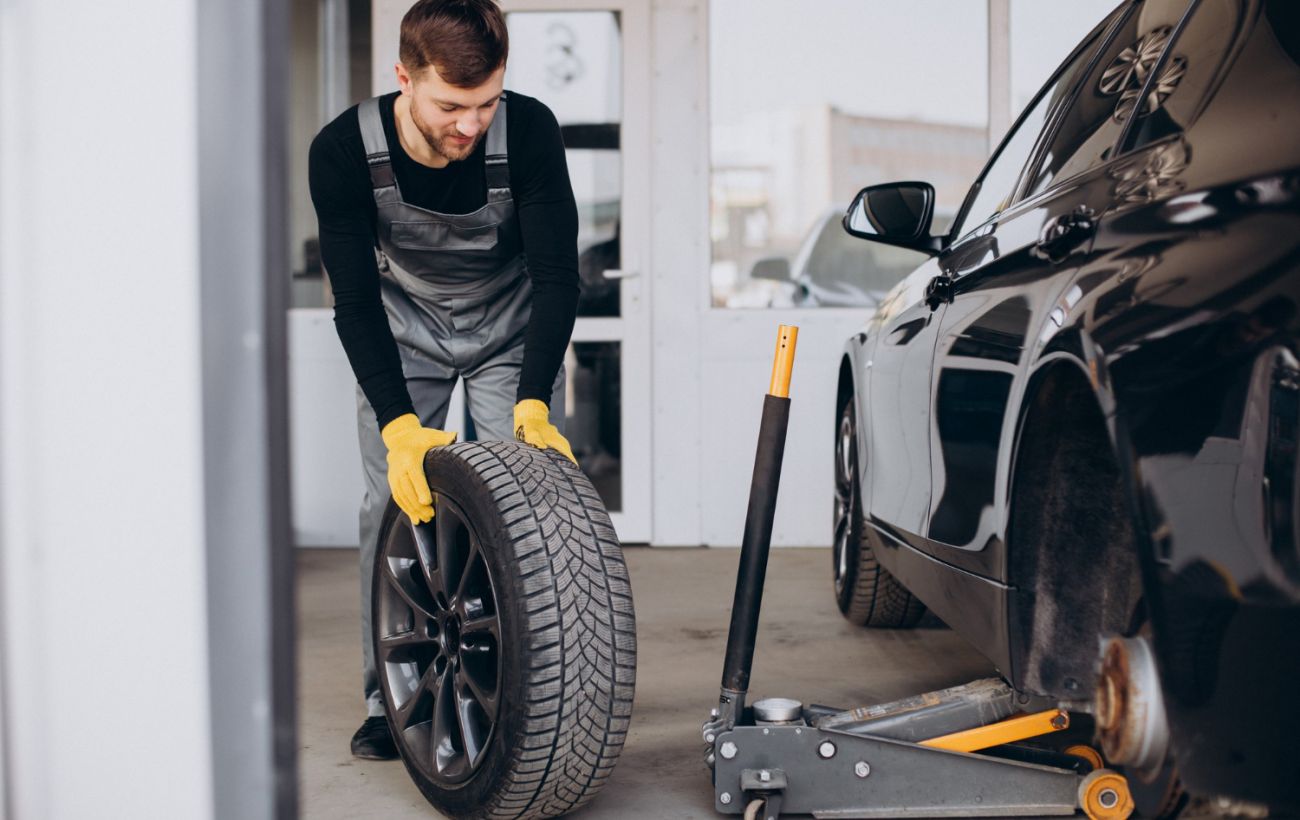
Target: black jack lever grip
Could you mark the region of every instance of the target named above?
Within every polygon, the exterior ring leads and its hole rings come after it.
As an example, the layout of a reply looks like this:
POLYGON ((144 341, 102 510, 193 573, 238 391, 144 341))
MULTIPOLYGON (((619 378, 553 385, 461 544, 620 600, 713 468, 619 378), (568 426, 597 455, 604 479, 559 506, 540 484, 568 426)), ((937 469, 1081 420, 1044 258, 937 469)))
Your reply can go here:
POLYGON ((781 325, 778 336, 771 386, 764 402, 733 604, 721 686, 721 701, 724 711, 734 719, 743 709, 750 676, 768 559, 790 408, 789 387, 797 338, 798 327, 781 325))

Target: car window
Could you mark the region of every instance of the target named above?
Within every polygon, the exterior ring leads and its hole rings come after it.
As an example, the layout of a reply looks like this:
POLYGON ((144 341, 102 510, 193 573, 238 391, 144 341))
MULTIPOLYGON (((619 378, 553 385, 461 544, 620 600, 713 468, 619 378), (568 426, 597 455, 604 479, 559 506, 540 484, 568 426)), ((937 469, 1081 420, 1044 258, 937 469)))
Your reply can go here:
MULTIPOLYGON (((1110 153, 1127 123, 1137 111, 1150 112, 1151 99, 1139 101, 1145 81, 1158 64, 1188 6, 1188 0, 1146 0, 1125 18, 1058 121, 1025 193, 1029 197, 1046 190, 1055 182, 1071 178, 1111 158, 1110 153)), ((1176 82, 1174 67, 1170 66, 1163 72, 1170 82, 1176 82)), ((1163 76, 1157 80, 1157 87, 1167 79, 1163 76)))
POLYGON ((1208 100, 1215 81, 1222 78, 1222 68, 1241 32, 1243 4, 1236 0, 1200 0, 1190 20, 1175 35, 1175 40, 1159 67, 1157 76, 1146 96, 1146 104, 1137 112, 1125 141, 1125 152, 1185 131, 1197 117, 1208 100))
POLYGON ((1020 176, 1048 117, 1074 86, 1077 76, 1088 64, 1106 28, 1102 26, 1094 30, 1086 44, 1064 65, 1060 68, 1031 104, 1013 132, 1007 137, 995 158, 987 165, 974 198, 966 210, 959 229, 968 233, 1010 205, 1020 176))

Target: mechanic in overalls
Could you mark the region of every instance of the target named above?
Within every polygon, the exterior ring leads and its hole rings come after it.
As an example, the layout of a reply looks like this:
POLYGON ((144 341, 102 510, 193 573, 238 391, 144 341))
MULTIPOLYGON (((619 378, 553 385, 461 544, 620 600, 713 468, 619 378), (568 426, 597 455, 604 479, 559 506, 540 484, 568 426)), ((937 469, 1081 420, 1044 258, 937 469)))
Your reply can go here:
POLYGON ((564 435, 564 356, 574 325, 578 299, 577 214, 558 123, 549 109, 537 100, 502 90, 509 39, 502 13, 492 0, 419 0, 402 19, 396 74, 401 90, 362 102, 323 128, 310 146, 309 182, 318 218, 322 259, 334 292, 336 328, 357 379, 358 429, 365 479, 360 525, 364 689, 368 717, 350 741, 354 756, 387 760, 398 756, 386 721, 370 637, 371 568, 384 509, 390 494, 413 523, 432 520, 432 498, 422 466, 428 449, 451 443, 456 435, 444 431, 452 387, 462 378, 469 412, 480 439, 516 439, 574 457, 564 435))

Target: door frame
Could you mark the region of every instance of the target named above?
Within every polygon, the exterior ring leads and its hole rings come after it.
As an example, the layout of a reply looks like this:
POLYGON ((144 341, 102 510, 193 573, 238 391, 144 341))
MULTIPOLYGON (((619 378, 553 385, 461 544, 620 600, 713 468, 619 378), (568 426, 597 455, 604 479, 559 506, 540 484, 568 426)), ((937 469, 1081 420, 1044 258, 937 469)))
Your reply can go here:
POLYGON ((609 514, 621 542, 648 543, 651 539, 652 505, 650 286, 651 177, 650 172, 650 10, 646 0, 501 0, 502 12, 546 12, 613 11, 619 13, 622 63, 622 114, 620 122, 620 152, 622 167, 620 234, 620 270, 609 272, 621 279, 619 317, 577 317, 572 342, 617 342, 620 346, 620 405, 622 510, 609 514))

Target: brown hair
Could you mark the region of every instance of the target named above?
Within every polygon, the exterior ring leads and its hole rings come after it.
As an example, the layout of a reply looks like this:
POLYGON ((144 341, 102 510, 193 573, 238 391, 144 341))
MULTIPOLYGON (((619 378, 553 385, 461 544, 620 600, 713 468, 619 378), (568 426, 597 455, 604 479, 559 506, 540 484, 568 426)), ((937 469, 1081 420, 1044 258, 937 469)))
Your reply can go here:
POLYGON ((403 17, 400 30, 399 59, 411 74, 435 65, 439 77, 455 86, 469 88, 483 84, 494 71, 505 63, 508 53, 508 34, 503 15, 494 0, 418 0, 403 17))

